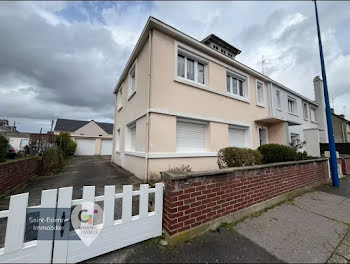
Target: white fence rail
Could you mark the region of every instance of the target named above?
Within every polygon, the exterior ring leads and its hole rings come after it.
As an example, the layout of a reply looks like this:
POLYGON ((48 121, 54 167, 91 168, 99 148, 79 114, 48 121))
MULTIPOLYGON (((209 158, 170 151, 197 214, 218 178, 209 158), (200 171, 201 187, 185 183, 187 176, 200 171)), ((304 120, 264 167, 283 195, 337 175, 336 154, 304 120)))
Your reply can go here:
MULTIPOLYGON (((157 183, 154 188, 149 188, 149 184, 141 184, 139 190, 133 191, 133 185, 124 185, 122 193, 115 193, 115 186, 105 186, 103 196, 95 196, 95 186, 84 186, 82 199, 72 200, 73 188, 71 187, 59 188, 57 197, 57 189, 42 191, 41 205, 37 206, 28 207, 28 193, 11 196, 9 210, 4 211, 0 211, 0 218, 6 217, 8 218, 6 231, 5 244, 4 248, 0 248, 0 262, 33 263, 47 262, 58 263, 74 263, 107 253, 162 234, 163 187, 163 183, 157 183), (24 242, 26 219, 26 208, 57 208, 57 214, 63 212, 58 209, 67 209, 83 203, 84 202, 103 202, 104 211, 103 216, 103 223, 95 225, 95 228, 100 229, 100 233, 90 246, 86 246, 81 240, 60 240, 56 238, 63 233, 56 232, 55 239, 49 240, 35 240, 28 242, 24 242), (120 198, 122 199, 122 210, 121 219, 115 220, 115 200, 120 198), (132 216, 132 206, 133 196, 139 196, 139 211, 137 215, 132 216), (149 211, 149 194, 155 193, 154 203, 154 210, 149 211)), ((68 232, 69 239, 74 236, 74 230, 69 230, 70 224, 64 225, 64 232, 68 232)), ((40 237, 40 231, 38 231, 38 237, 40 237)), ((56 218, 60 218, 59 214, 56 218)))

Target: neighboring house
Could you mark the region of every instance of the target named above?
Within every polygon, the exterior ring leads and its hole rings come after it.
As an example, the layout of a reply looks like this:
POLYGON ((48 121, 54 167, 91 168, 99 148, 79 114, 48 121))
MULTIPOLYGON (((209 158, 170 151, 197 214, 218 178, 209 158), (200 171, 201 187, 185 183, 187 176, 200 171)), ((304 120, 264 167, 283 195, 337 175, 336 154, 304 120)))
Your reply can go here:
POLYGON ((70 133, 71 138, 77 143, 77 147, 75 155, 112 155, 112 146, 113 124, 109 123, 95 122, 94 120, 88 121, 77 120, 63 119, 57 119, 54 130, 54 133, 57 135, 62 132, 66 132, 70 133))
POLYGON ((338 115, 334 113, 334 109, 331 109, 332 115, 332 119, 333 129, 334 133, 335 143, 350 143, 350 121, 346 120, 344 114, 342 114, 338 115))
POLYGON ((270 84, 269 91, 270 112, 270 116, 287 121, 287 145, 290 145, 293 141, 297 140, 300 142, 306 142, 306 143, 303 149, 310 155, 315 157, 320 156, 320 151, 319 142, 328 142, 327 129, 325 114, 322 80, 318 76, 314 78, 314 85, 315 101, 309 99, 284 86, 273 83, 270 84))
MULTIPOLYGON (((193 171, 217 169, 217 153, 221 148, 229 146, 246 147, 255 149, 261 145, 268 143, 289 144, 291 136, 298 134, 303 138, 303 129, 293 127, 305 125, 301 104, 305 101, 309 107, 317 108, 317 104, 256 71, 235 60, 240 51, 223 40, 212 34, 202 41, 197 40, 152 17, 148 21, 115 88, 116 99, 115 120, 112 160, 144 180, 159 178, 159 172, 170 168, 189 164, 193 171), (280 102, 271 102, 269 99, 279 89, 280 93, 280 102), (279 104, 282 111, 279 115, 275 110, 279 104)), ((308 127, 313 128, 318 126, 308 121, 308 127)))
POLYGON ((13 147, 18 151, 23 150, 23 149, 26 145, 31 148, 34 147, 33 151, 35 152, 39 150, 39 149, 44 150, 51 146, 55 143, 55 137, 57 137, 53 134, 47 133, 48 134, 33 133, 11 132, 2 132, 0 133, 9 139, 9 144, 13 147))
POLYGON ((29 146, 30 137, 30 133, 24 133, 7 131, 4 131, 0 132, 3 135, 9 140, 9 144, 17 151, 18 151, 22 150, 27 144, 29 146))

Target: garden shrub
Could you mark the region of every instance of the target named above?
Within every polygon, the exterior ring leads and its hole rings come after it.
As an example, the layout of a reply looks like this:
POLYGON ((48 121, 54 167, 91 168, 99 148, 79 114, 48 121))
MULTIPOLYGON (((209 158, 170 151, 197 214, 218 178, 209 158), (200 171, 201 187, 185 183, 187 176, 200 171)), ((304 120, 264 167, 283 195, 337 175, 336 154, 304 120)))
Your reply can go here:
POLYGON ((69 133, 65 132, 63 132, 56 136, 56 143, 59 149, 61 149, 64 157, 73 156, 77 145, 70 137, 69 133))
POLYGON ((264 164, 269 163, 281 162, 292 161, 303 159, 305 159, 304 154, 298 154, 297 150, 295 148, 283 145, 277 144, 266 144, 259 147, 258 150, 262 155, 262 161, 264 164))
POLYGON ((64 158, 62 150, 57 148, 50 148, 43 152, 42 166, 41 169, 41 174, 47 174, 53 172, 57 172, 63 168, 64 164, 64 158))
POLYGON ((0 162, 2 162, 6 161, 6 159, 8 151, 8 145, 9 141, 8 140, 5 136, 1 135, 0 136, 0 162))
POLYGON ((71 140, 68 145, 68 156, 73 156, 75 152, 77 145, 77 143, 71 140))
POLYGON ((180 173, 185 172, 185 173, 193 171, 192 170, 192 169, 190 165, 186 165, 182 164, 181 166, 175 167, 169 167, 168 171, 171 172, 176 173, 180 173))
POLYGON ((260 153, 256 150, 249 149, 247 148, 231 147, 227 147, 222 149, 218 152, 218 162, 217 162, 220 169, 228 167, 234 167, 249 166, 261 164, 262 157, 260 153))

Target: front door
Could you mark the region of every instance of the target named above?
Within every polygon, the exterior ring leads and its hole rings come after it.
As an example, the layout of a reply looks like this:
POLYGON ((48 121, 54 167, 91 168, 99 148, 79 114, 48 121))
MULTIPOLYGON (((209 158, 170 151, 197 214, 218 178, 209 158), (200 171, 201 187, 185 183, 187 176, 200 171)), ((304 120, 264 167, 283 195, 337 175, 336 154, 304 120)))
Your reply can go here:
POLYGON ((259 146, 261 146, 268 143, 267 140, 267 130, 266 128, 260 127, 259 130, 259 146))

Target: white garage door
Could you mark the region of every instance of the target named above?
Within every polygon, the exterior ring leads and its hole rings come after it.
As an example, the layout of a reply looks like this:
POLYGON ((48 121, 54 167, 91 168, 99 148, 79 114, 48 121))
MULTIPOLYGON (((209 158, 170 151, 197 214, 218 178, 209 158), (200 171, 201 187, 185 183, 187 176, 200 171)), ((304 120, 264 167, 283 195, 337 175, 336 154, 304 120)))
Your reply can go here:
POLYGON ((112 139, 107 139, 109 140, 104 139, 106 140, 102 140, 101 145, 101 155, 111 155, 112 153, 112 139))
POLYGON ((75 155, 94 155, 95 153, 95 145, 96 139, 76 139, 77 147, 75 153, 75 155))

